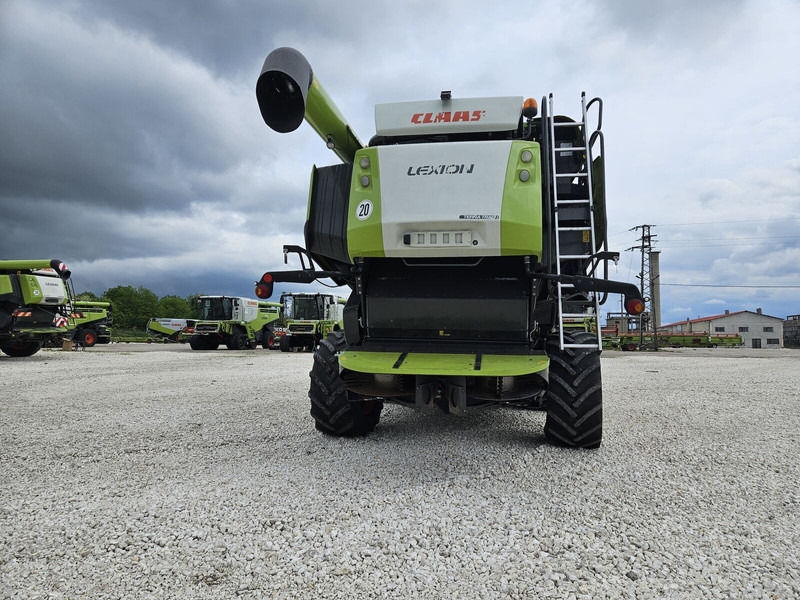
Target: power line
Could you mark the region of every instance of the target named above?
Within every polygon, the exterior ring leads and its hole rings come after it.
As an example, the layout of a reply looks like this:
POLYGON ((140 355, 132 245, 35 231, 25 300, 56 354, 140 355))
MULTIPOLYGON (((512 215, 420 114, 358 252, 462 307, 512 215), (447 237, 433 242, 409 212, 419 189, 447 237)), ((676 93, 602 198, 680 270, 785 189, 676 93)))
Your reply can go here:
POLYGON ((668 246, 659 247, 658 249, 672 249, 689 248, 722 247, 741 247, 764 246, 784 245, 792 242, 775 242, 773 243, 753 243, 731 244, 708 244, 690 245, 668 246))
MULTIPOLYGON (((792 220, 800 220, 800 217, 783 217, 781 218, 759 219, 736 220, 718 221, 686 222, 688 223, 676 223, 658 224, 659 227, 693 226, 698 225, 714 225, 721 224, 742 223, 765 222, 783 221, 792 220)), ((612 237, 631 231, 631 228, 608 235, 612 237)))
POLYGON ((703 225, 714 225, 719 224, 740 223, 765 222, 777 221, 796 220, 800 220, 800 217, 783 217, 785 218, 761 219, 733 220, 725 221, 708 221, 700 222, 678 223, 658 224, 659 227, 684 226, 703 225))
POLYGON ((704 287, 727 288, 752 288, 759 289, 770 288, 793 289, 800 289, 800 285, 735 285, 713 284, 695 284, 673 283, 663 283, 662 281, 661 285, 670 286, 693 287, 704 287))
MULTIPOLYGON (((742 240, 765 239, 777 239, 796 238, 800 238, 800 236, 794 235, 790 236, 768 236, 746 237, 737 237, 715 238, 704 238, 705 241, 729 241, 742 240)), ((661 242, 688 242, 701 241, 696 239, 687 239, 683 240, 679 239, 671 239, 663 240, 662 238, 661 242)))

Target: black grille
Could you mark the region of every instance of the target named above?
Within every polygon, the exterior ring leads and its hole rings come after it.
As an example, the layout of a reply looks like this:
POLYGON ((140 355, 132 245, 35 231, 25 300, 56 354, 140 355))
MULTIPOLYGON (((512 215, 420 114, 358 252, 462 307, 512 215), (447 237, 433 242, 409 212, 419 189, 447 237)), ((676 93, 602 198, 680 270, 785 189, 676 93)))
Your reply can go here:
POLYGON ((366 293, 367 301, 367 338, 374 341, 383 338, 423 339, 452 342, 463 340, 474 340, 498 342, 527 342, 530 302, 522 257, 493 257, 483 259, 479 264, 472 266, 461 266, 439 259, 434 264, 416 263, 413 267, 399 259, 382 259, 370 261, 366 293))

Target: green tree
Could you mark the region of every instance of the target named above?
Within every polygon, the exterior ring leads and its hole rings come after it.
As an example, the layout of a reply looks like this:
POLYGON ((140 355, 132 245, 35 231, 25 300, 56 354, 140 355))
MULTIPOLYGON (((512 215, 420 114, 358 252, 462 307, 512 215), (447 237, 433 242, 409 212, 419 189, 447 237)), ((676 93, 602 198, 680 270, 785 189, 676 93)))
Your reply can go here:
POLYGON ((84 291, 75 295, 75 299, 83 301, 98 301, 101 299, 97 295, 90 291, 84 291))
POLYGON ((193 314, 192 308, 190 303, 187 299, 173 295, 165 295, 158 302, 155 316, 161 318, 166 318, 183 319, 192 318, 193 314))
POLYGON ((135 288, 131 286, 118 286, 108 290, 103 294, 104 298, 112 303, 114 314, 114 320, 115 326, 121 329, 131 329, 144 330, 147 322, 150 318, 156 315, 158 304, 158 296, 150 290, 141 286, 135 288))

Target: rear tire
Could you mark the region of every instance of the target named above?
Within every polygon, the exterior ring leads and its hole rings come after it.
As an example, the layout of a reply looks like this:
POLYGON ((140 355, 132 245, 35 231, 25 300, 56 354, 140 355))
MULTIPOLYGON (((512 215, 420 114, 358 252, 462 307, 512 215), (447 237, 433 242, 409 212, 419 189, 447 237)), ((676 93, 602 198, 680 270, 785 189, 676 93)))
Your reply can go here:
POLYGON ((275 337, 273 332, 269 328, 265 327, 262 331, 261 344, 264 349, 269 349, 274 343, 275 337))
POLYGON ((42 343, 37 341, 32 341, 30 342, 23 342, 13 343, 0 347, 1 351, 11 357, 28 357, 38 352, 42 348, 42 343))
POLYGON ((247 347, 249 342, 247 336, 244 334, 239 333, 237 334, 233 334, 229 339, 226 345, 228 349, 235 350, 242 350, 247 347))
POLYGON ((314 364, 310 373, 311 381, 309 396, 311 403, 311 414, 314 419, 317 430, 329 435, 351 437, 365 436, 373 431, 378 423, 383 406, 383 402, 379 400, 351 401, 349 392, 339 376, 339 370, 337 353, 344 349, 346 343, 343 332, 331 332, 326 339, 321 342, 314 354, 314 364))
MULTIPOLYGON (((545 436, 549 443, 560 446, 575 447, 591 449, 599 447, 602 440, 602 382, 600 366, 600 352, 596 350, 577 348, 566 348, 561 352, 557 339, 548 341, 548 354, 550 359, 549 382, 546 395, 547 401, 547 415, 545 425, 545 436)), ((564 333, 564 343, 594 343, 597 339, 594 334, 581 332, 573 334, 564 333)))
POLYGON ((199 335, 195 335, 190 338, 189 343, 192 350, 216 350, 220 344, 219 340, 211 336, 199 335))
POLYGON ((82 329, 78 334, 74 340, 85 347, 93 347, 97 342, 97 332, 93 329, 82 329))
POLYGON ((290 339, 288 335, 285 335, 280 338, 279 347, 281 352, 291 352, 290 339))

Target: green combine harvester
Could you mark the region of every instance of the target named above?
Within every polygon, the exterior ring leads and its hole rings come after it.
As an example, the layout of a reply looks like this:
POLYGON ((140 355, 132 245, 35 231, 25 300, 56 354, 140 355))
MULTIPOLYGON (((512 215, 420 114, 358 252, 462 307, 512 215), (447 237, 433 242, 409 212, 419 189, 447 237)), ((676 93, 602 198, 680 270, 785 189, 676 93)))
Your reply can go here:
POLYGON ((87 347, 91 347, 97 344, 108 344, 111 340, 111 331, 109 327, 112 322, 112 307, 110 302, 74 300, 72 304, 73 311, 70 315, 75 325, 75 329, 72 336, 73 341, 87 347))
POLYGON ((194 323, 194 327, 184 331, 186 335, 190 335, 189 342, 192 350, 216 350, 222 343, 229 349, 238 350, 256 347, 259 343, 267 350, 274 342, 275 336, 272 324, 281 318, 282 305, 248 298, 221 296, 200 296, 193 301, 199 305, 200 318, 194 323))
POLYGON ((638 315, 644 307, 639 290, 630 284, 608 280, 608 261, 616 261, 620 253, 608 251, 604 185, 602 100, 581 98, 578 120, 556 114, 552 94, 539 103, 522 97, 456 98, 447 90, 434 100, 376 105, 376 133, 365 147, 333 103, 301 53, 282 47, 268 54, 255 89, 261 114, 268 127, 280 133, 295 131, 305 119, 343 163, 312 169, 304 247, 286 246, 283 252, 299 254, 301 270, 265 272, 255 288, 258 298, 270 298, 275 283, 310 283, 324 278, 351 289, 340 331, 331 331, 315 351, 309 395, 316 428, 331 435, 360 436, 375 430, 385 401, 415 407, 435 406, 456 415, 479 407, 512 406, 546 410, 545 436, 552 444, 588 448, 600 446, 602 435, 601 341, 596 316, 609 293, 623 293, 627 312, 638 315), (573 331, 562 324, 572 318, 592 318, 595 333, 573 331), (590 126, 587 112, 596 108, 596 125, 590 126))
POLYGON ((313 350, 332 331, 339 331, 342 327, 343 308, 346 301, 339 297, 331 294, 309 293, 286 293, 281 296, 281 302, 286 318, 285 334, 280 336, 279 347, 282 352, 287 352, 299 350, 313 350))
POLYGON ((70 304, 72 297, 68 281, 71 273, 62 261, 55 260, 0 260, 0 351, 11 357, 28 357, 39 351, 46 342, 58 342, 65 337, 70 340, 75 323, 71 316, 70 304))
POLYGON ((173 342, 186 342, 186 335, 194 331, 195 319, 150 318, 146 326, 146 332, 150 335, 154 335, 157 339, 161 339, 173 342))

